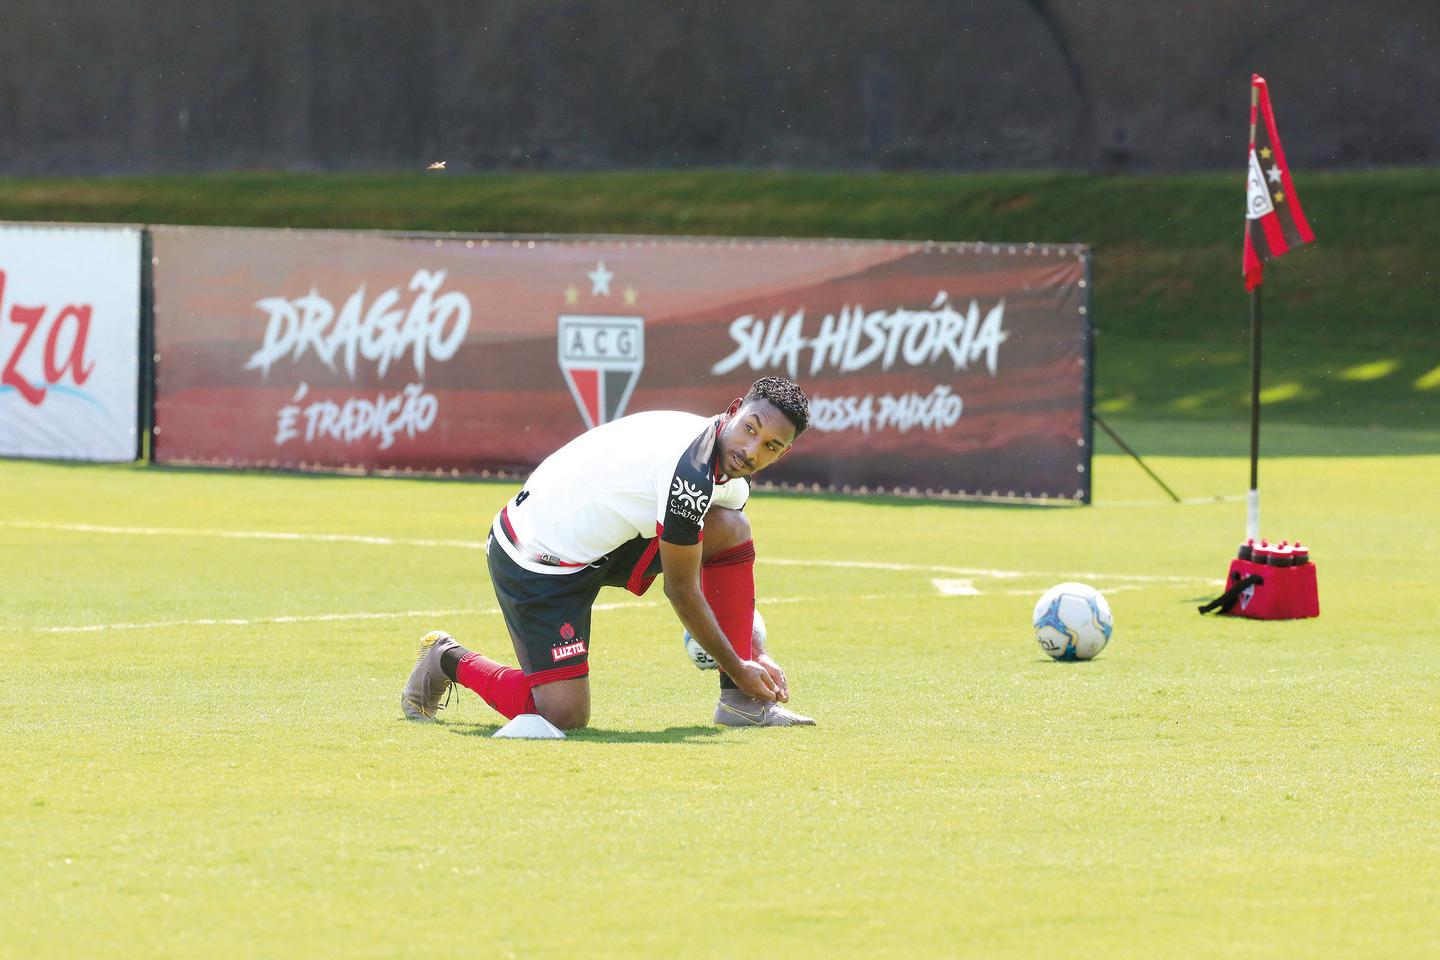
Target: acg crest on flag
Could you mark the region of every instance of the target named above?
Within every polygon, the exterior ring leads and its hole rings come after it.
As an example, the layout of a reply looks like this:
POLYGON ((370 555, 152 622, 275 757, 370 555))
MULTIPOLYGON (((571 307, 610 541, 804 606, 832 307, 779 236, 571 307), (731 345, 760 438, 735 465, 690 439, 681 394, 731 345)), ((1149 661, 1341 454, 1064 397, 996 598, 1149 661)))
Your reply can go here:
POLYGON ((1246 290, 1253 290, 1263 282, 1263 262, 1282 255, 1293 248, 1313 241, 1315 237, 1303 211, 1286 163, 1272 108, 1267 84, 1263 77, 1253 74, 1251 84, 1250 128, 1243 271, 1246 290))

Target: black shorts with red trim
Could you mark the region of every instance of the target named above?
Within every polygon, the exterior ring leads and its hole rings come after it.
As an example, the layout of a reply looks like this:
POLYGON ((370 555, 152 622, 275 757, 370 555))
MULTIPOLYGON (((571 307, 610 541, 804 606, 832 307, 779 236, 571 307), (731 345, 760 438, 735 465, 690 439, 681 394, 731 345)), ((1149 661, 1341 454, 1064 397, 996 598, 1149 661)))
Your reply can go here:
POLYGON ((487 543, 488 564, 491 580, 521 668, 533 686, 587 675, 591 633, 591 609, 602 586, 621 586, 640 596, 660 572, 658 538, 635 538, 599 560, 569 573, 540 574, 522 568, 495 542, 487 543))

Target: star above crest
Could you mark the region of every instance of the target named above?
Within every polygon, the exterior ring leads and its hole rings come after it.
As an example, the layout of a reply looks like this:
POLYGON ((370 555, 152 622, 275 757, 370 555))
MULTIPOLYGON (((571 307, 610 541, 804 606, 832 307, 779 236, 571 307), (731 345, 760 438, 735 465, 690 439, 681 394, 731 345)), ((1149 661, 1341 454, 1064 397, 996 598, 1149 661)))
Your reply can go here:
POLYGON ((602 259, 595 269, 587 274, 592 283, 592 295, 610 296, 610 282, 614 275, 612 271, 607 270, 602 259))

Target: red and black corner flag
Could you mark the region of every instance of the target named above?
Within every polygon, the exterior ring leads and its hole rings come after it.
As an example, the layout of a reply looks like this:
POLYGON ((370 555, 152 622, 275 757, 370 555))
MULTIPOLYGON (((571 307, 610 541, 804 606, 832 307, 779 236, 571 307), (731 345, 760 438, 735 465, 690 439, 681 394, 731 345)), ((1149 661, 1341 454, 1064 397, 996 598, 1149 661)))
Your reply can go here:
POLYGON ((1251 83, 1249 163, 1243 261, 1243 271, 1246 289, 1251 291, 1262 284, 1264 261, 1283 255, 1292 248, 1314 241, 1314 234, 1304 214, 1285 159, 1272 108, 1267 84, 1263 77, 1253 73, 1251 83), (1256 123, 1262 117, 1263 125, 1256 123))

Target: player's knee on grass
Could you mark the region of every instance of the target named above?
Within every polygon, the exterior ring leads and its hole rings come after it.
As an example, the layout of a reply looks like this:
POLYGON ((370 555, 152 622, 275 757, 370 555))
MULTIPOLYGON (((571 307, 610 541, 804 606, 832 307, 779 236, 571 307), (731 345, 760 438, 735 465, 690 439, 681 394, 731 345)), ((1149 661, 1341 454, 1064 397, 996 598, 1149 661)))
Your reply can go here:
POLYGON ((752 539, 750 522, 742 511, 715 506, 706 516, 702 544, 702 562, 740 544, 752 539))
POLYGON ((532 693, 538 713, 551 723, 562 730, 583 728, 588 724, 590 713, 590 696, 587 678, 583 677, 533 687, 532 693))

